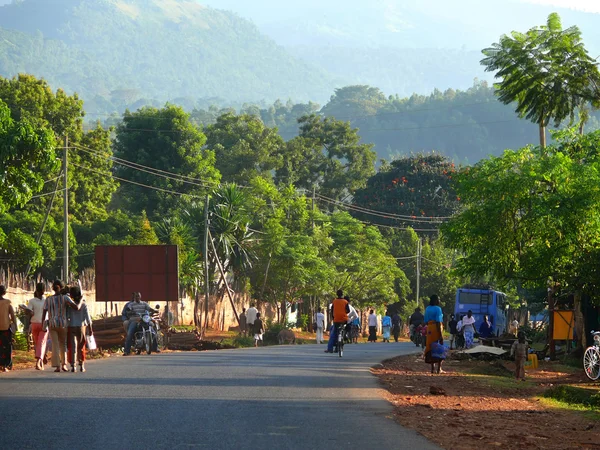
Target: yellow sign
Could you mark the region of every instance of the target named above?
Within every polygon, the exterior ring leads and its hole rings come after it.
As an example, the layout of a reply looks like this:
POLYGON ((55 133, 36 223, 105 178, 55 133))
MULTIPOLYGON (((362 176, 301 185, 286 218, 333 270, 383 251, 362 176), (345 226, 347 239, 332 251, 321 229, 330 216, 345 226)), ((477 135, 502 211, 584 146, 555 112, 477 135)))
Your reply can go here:
POLYGON ((572 310, 554 310, 554 319, 553 340, 573 340, 574 324, 574 315, 572 310))

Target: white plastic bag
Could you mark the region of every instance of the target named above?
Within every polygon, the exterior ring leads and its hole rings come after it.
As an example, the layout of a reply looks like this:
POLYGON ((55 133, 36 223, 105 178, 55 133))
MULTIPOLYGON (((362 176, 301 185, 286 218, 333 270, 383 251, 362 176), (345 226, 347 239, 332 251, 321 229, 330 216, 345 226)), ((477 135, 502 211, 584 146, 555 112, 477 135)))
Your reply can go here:
POLYGON ((87 344, 88 350, 96 350, 97 348, 96 342, 94 336, 92 335, 88 336, 87 337, 87 344))

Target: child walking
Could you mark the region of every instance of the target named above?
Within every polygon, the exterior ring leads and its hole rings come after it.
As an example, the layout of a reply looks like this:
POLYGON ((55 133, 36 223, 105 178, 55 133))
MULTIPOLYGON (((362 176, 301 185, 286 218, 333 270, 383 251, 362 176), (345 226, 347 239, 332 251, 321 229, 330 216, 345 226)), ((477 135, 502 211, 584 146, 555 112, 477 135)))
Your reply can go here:
POLYGON ((516 379, 525 380, 525 364, 527 360, 528 356, 528 346, 525 335, 524 331, 519 331, 517 337, 519 338, 513 344, 511 350, 511 356, 513 356, 514 354, 516 366, 515 375, 516 379))
POLYGON ((254 322, 254 346, 258 348, 259 342, 259 340, 262 344, 263 339, 264 327, 263 322, 261 318, 261 314, 257 312, 256 316, 256 320, 254 322))

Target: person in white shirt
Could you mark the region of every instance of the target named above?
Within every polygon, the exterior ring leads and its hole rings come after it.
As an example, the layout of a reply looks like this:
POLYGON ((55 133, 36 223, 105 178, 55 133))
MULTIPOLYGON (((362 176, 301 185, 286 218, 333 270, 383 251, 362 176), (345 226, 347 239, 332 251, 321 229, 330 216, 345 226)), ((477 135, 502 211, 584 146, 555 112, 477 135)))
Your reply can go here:
POLYGON ((515 316, 514 319, 510 324, 510 333, 516 336, 518 334, 519 322, 515 316))
POLYGON ((466 317, 465 315, 462 319, 462 327, 463 335, 465 339, 465 346, 468 350, 473 346, 474 342, 473 343, 474 338, 475 328, 475 319, 472 314, 472 310, 469 310, 466 317))
POLYGON ((257 317, 258 311, 256 308, 254 303, 252 303, 248 309, 246 313, 246 322, 248 331, 248 335, 254 335, 255 333, 253 326, 255 321, 257 317))
POLYGON ((377 340, 377 326, 378 324, 377 315, 375 314, 373 309, 371 309, 370 312, 368 319, 369 332, 369 336, 368 341, 371 342, 376 342, 377 340))
POLYGON ((348 342, 352 342, 352 334, 351 336, 352 325, 353 321, 359 317, 357 312, 355 308, 351 305, 350 297, 345 295, 344 299, 348 301, 348 304, 350 311, 348 314, 348 319, 346 329, 346 336, 348 340, 348 342))
POLYGON ((48 334, 47 327, 44 331, 42 320, 42 316, 44 308, 44 294, 45 288, 43 283, 37 283, 33 298, 29 300, 27 312, 30 316, 31 330, 34 344, 36 361, 36 370, 44 370, 44 357, 45 357, 48 334))
POLYGON ((316 327, 316 340, 317 344, 321 344, 323 341, 323 332, 324 328, 325 316, 322 311, 322 307, 321 309, 320 307, 316 315, 316 321, 315 319, 316 327))

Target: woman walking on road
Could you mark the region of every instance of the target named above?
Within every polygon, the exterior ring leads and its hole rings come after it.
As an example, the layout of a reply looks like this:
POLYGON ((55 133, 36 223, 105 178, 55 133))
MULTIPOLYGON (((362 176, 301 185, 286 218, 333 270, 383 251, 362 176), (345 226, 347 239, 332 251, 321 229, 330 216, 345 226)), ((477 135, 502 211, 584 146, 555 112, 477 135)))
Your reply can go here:
POLYGON ((369 332, 369 336, 368 341, 371 342, 376 342, 377 340, 377 317, 372 308, 370 312, 368 319, 369 332))
POLYGON ((64 283, 60 280, 55 280, 52 287, 56 295, 46 298, 42 318, 42 322, 48 317, 50 333, 50 337, 52 342, 52 365, 55 369, 55 372, 68 372, 66 348, 68 327, 67 308, 80 309, 67 295, 62 294, 64 283))
POLYGON ((465 348, 470 349, 473 345, 474 341, 475 325, 475 319, 472 315, 472 310, 468 310, 467 316, 463 317, 462 322, 462 326, 463 334, 465 341, 465 348))
POLYGON ((10 300, 3 298, 6 293, 6 289, 4 285, 0 285, 0 371, 5 372, 9 371, 12 367, 12 339, 13 335, 16 331, 16 320, 14 310, 11 304, 10 300))
POLYGON ((437 373, 442 373, 442 359, 432 357, 432 344, 437 342, 441 345, 443 345, 442 325, 443 321, 443 313, 441 308, 439 305, 439 297, 433 294, 430 298, 430 303, 425 311, 424 320, 427 327, 427 335, 425 351, 425 361, 431 364, 431 373, 435 372, 434 366, 437 362, 437 373))
POLYGON ((36 363, 35 370, 44 370, 44 359, 46 352, 46 347, 48 335, 48 331, 44 329, 42 319, 44 304, 44 292, 45 288, 44 283, 37 283, 33 298, 29 300, 28 306, 28 310, 31 315, 31 331, 33 339, 35 351, 36 363))

